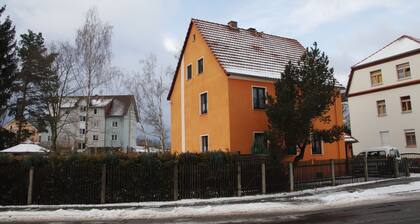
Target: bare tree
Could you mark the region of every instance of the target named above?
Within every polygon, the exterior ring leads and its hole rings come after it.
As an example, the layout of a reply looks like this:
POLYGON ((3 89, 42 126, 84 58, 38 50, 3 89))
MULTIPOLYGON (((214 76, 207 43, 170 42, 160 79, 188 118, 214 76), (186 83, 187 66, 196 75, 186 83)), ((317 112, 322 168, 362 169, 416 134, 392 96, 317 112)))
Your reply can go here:
POLYGON ((55 153, 57 150, 57 141, 58 137, 66 125, 76 121, 71 121, 69 117, 69 113, 65 113, 62 108, 63 104, 67 104, 70 99, 69 96, 73 94, 78 90, 78 86, 75 83, 75 66, 76 60, 74 47, 67 43, 52 43, 49 50, 57 55, 52 65, 52 69, 55 73, 53 78, 57 79, 54 83, 57 88, 52 88, 53 86, 50 82, 46 81, 44 87, 43 102, 47 111, 45 119, 51 133, 51 148, 55 153))
POLYGON ((167 138, 167 128, 163 118, 163 110, 165 99, 169 86, 167 82, 166 83, 167 78, 172 71, 170 67, 165 68, 158 66, 156 56, 152 54, 145 59, 141 61, 142 68, 141 72, 137 73, 132 79, 127 81, 129 88, 136 99, 139 116, 139 129, 144 136, 146 141, 146 149, 148 142, 148 136, 159 139, 161 149, 164 150, 167 148, 166 142, 167 138), (151 129, 150 132, 146 130, 151 129))
POLYGON ((89 123, 89 118, 90 102, 95 90, 106 82, 110 73, 111 50, 112 26, 106 23, 101 21, 95 8, 90 8, 87 13, 84 25, 78 29, 76 40, 76 53, 79 71, 78 74, 80 75, 78 81, 83 90, 82 92, 85 97, 87 103, 86 108, 85 144, 87 145, 88 141, 89 123))

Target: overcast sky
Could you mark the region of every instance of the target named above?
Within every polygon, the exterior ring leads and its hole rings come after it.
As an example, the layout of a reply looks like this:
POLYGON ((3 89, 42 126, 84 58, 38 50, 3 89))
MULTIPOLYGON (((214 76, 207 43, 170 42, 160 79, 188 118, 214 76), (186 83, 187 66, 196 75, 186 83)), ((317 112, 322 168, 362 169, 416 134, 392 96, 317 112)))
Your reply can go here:
POLYGON ((16 26, 18 34, 30 29, 36 32, 42 32, 47 41, 74 41, 76 29, 82 25, 86 11, 91 7, 96 7, 101 18, 113 26, 113 63, 125 72, 139 70, 139 60, 152 53, 156 54, 160 62, 164 65, 176 66, 175 54, 180 49, 191 18, 196 18, 225 24, 231 20, 237 20, 239 26, 245 28, 253 27, 260 31, 271 34, 294 38, 301 42, 305 46, 309 46, 316 41, 319 45, 329 56, 337 78, 345 86, 351 66, 386 44, 405 34, 420 37, 420 1, 412 0, 353 0, 349 1, 339 0, 263 1, 251 0, 211 0, 207 1, 191 0, 150 0, 146 1, 136 0, 62 0, 2 0, 7 6, 6 14, 10 16, 16 26))

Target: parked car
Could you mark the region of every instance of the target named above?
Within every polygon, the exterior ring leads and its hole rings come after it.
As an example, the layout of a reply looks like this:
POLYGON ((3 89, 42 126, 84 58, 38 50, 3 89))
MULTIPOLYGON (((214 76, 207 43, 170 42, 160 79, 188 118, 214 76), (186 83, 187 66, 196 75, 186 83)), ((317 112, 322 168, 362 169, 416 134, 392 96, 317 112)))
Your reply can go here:
POLYGON ((367 157, 369 159, 387 159, 394 158, 398 160, 401 160, 401 156, 399 151, 396 147, 388 146, 382 146, 384 147, 380 147, 368 149, 359 153, 356 157, 357 158, 364 159, 364 157, 367 157))

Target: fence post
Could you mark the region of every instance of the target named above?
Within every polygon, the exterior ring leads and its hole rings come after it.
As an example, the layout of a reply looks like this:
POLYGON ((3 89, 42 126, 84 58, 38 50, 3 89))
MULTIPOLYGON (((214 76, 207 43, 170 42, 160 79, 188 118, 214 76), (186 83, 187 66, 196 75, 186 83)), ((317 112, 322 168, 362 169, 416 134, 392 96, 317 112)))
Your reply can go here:
POLYGON ((293 166, 293 162, 289 162, 289 182, 290 186, 289 184, 290 189, 288 190, 293 191, 294 191, 294 179, 293 166))
POLYGON ((405 171, 406 177, 410 177, 409 162, 409 160, 408 159, 404 159, 405 163, 403 164, 405 164, 404 169, 405 167, 405 171))
POLYGON ((173 182, 173 189, 174 199, 175 201, 178 200, 179 193, 178 192, 178 162, 176 159, 174 165, 173 182))
POLYGON ((31 166, 29 170, 29 180, 28 187, 27 200, 27 204, 30 205, 32 204, 32 200, 33 186, 33 181, 34 167, 31 166))
POLYGON ((237 196, 241 196, 242 191, 241 182, 241 164, 239 159, 238 158, 237 167, 237 196))
POLYGON ((107 201, 105 200, 106 192, 106 164, 104 164, 102 165, 101 180, 101 194, 100 196, 101 204, 103 204, 107 201))
POLYGON ((335 165, 334 160, 331 160, 331 171, 332 185, 335 186, 336 184, 335 169, 335 165))
POLYGON ((364 177, 365 181, 368 181, 368 163, 367 156, 365 156, 364 159, 364 177))
POLYGON ((264 160, 261 165, 261 174, 262 180, 261 178, 262 184, 262 194, 266 194, 266 164, 264 160))
POLYGON ((395 178, 399 177, 399 163, 397 159, 395 157, 394 160, 394 174, 395 178))

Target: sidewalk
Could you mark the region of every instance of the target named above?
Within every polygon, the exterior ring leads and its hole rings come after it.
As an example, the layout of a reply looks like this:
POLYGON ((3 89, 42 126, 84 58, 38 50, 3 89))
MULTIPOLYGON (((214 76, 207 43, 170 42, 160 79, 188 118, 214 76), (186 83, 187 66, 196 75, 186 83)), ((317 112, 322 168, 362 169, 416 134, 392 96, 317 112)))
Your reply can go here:
POLYGON ((411 194, 420 192, 420 175, 413 175, 412 177, 392 179, 320 188, 296 192, 228 198, 204 199, 194 199, 166 202, 151 202, 97 205, 78 205, 40 206, 36 205, 26 206, 0 206, 0 222, 9 222, 18 221, 22 222, 49 221, 72 221, 113 220, 146 219, 156 219, 222 215, 258 214, 272 212, 301 212, 315 210, 322 208, 337 207, 349 205, 349 203, 358 204, 369 202, 379 202, 397 198, 401 199, 411 194))

